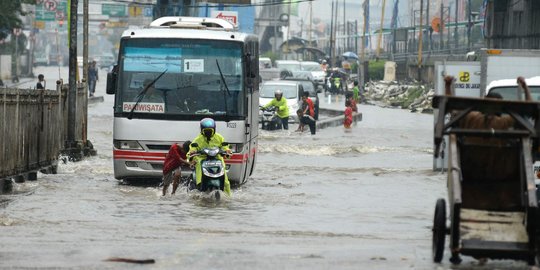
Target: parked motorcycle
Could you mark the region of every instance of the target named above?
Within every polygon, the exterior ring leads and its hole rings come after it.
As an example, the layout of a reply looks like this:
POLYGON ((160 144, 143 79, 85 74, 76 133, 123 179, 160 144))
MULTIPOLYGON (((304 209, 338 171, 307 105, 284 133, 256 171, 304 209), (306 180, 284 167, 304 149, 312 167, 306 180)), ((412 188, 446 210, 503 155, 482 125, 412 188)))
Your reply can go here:
POLYGON ((261 120, 260 118, 261 125, 261 129, 266 130, 274 130, 281 129, 281 125, 282 123, 280 119, 277 115, 277 109, 275 106, 271 106, 267 108, 265 108, 261 106, 260 108, 261 112, 261 120))
MULTIPOLYGON (((208 194, 217 200, 220 200, 220 191, 224 191, 224 186, 226 170, 222 162, 218 157, 228 155, 227 152, 218 147, 213 147, 209 148, 204 148, 191 155, 192 157, 197 156, 205 156, 201 163, 202 176, 200 185, 196 185, 196 169, 192 171, 192 175, 188 185, 188 191, 195 189, 208 194)), ((192 147, 198 147, 198 143, 192 143, 192 147)), ((222 147, 228 145, 227 143, 223 143, 222 147)))

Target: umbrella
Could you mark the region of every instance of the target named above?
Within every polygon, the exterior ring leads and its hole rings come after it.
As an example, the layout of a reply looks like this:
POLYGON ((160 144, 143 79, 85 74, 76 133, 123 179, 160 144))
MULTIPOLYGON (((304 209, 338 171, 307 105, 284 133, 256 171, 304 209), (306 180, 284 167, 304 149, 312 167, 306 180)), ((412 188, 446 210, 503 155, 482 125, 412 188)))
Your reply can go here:
POLYGON ((353 58, 358 60, 359 58, 355 53, 348 51, 350 52, 346 52, 341 55, 344 57, 349 58, 353 58))

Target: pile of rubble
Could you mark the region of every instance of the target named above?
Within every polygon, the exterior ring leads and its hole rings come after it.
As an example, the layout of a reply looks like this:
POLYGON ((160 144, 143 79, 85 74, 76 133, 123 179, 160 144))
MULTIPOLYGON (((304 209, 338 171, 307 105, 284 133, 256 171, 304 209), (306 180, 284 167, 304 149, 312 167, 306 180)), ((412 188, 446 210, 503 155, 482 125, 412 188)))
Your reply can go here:
POLYGON ((421 84, 417 82, 402 82, 392 81, 388 82, 384 81, 371 81, 366 83, 364 95, 367 103, 387 107, 391 107, 404 109, 408 109, 412 112, 429 113, 433 112, 431 104, 432 98, 434 94, 434 89, 421 84))

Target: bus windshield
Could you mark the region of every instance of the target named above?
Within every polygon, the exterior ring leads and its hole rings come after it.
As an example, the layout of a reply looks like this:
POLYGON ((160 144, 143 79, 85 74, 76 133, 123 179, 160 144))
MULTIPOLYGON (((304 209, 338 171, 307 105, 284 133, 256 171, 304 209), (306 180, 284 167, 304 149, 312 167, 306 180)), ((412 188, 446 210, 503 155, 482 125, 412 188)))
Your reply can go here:
POLYGON ((243 116, 245 108, 243 94, 242 43, 219 40, 195 40, 168 38, 123 39, 120 54, 118 85, 115 104, 115 113, 130 113, 133 109, 133 114, 140 117, 149 118, 156 114, 165 114, 169 116, 180 115, 210 114, 232 116, 243 116))

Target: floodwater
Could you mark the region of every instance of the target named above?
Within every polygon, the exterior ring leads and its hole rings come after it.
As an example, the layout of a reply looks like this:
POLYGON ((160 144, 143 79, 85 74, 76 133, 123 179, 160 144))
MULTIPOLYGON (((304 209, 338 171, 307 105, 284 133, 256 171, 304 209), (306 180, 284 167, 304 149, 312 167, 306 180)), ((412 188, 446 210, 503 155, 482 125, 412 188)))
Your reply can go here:
MULTIPOLYGON (((467 256, 459 267, 450 266, 447 248, 442 264, 433 264, 431 258, 431 229, 436 198, 447 198, 445 174, 432 171, 432 115, 414 114, 407 111, 359 105, 364 119, 349 132, 340 127, 319 130, 315 136, 282 131, 261 131, 257 166, 248 183, 233 190, 232 198, 216 203, 206 202, 181 190, 176 195, 163 197, 156 185, 127 185, 114 180, 112 165, 112 96, 105 95, 105 75, 102 71, 97 94, 105 96, 105 102, 90 106, 89 137, 99 154, 76 163, 61 164, 57 175, 38 175, 38 181, 15 184, 16 194, 1 196, 5 202, 0 207, 0 268, 37 268, 132 269, 135 265, 104 261, 112 257, 155 260, 155 264, 136 268, 167 269, 458 269, 527 269, 526 263, 507 261, 488 261, 484 267, 467 256)), ((42 72, 54 78, 54 68, 44 68, 42 72)))

